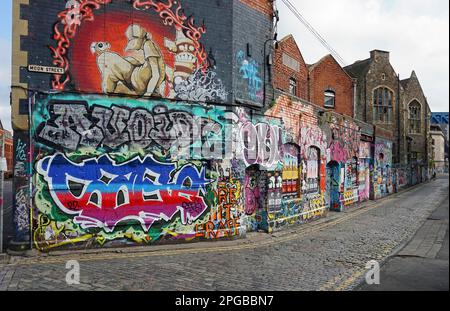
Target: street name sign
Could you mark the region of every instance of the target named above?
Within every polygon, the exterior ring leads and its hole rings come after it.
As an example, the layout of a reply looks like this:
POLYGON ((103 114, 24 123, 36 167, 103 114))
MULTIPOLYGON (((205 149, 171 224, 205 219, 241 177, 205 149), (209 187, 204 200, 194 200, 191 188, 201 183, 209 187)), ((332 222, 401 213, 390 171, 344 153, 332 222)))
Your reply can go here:
POLYGON ((45 73, 52 74, 64 74, 66 69, 57 67, 52 67, 37 65, 29 65, 28 67, 28 71, 33 72, 45 73))

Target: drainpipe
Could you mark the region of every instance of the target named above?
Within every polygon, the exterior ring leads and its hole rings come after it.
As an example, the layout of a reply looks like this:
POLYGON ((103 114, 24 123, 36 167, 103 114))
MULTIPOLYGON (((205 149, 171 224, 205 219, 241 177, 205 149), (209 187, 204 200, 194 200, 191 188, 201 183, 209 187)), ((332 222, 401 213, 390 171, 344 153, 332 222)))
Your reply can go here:
POLYGON ((267 99, 267 86, 268 82, 266 81, 267 77, 266 72, 271 68, 267 69, 267 67, 272 66, 272 59, 269 58, 269 56, 266 51, 267 49, 267 43, 276 41, 276 39, 269 38, 271 39, 267 39, 264 43, 264 51, 263 49, 264 57, 264 63, 263 86, 263 91, 264 95, 263 102, 263 109, 267 108, 266 107, 267 99))
POLYGON ((310 72, 308 68, 307 71, 307 92, 308 92, 307 96, 308 102, 311 102, 311 81, 310 72))
POLYGON ((357 80, 355 79, 353 79, 353 118, 358 120, 356 112, 357 96, 357 80))

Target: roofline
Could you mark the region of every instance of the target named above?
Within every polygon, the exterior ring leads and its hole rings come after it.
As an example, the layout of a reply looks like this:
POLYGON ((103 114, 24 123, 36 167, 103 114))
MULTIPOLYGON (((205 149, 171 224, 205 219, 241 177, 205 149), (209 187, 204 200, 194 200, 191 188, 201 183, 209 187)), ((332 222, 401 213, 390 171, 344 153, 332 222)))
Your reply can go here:
POLYGON ((312 64, 309 66, 308 67, 309 72, 310 72, 317 66, 323 62, 328 58, 331 57, 331 58, 348 77, 354 82, 355 78, 349 75, 349 74, 339 63, 332 54, 327 54, 318 61, 316 63, 312 64))
MULTIPOLYGON (((306 67, 308 67, 308 65, 307 65, 304 57, 294 36, 292 34, 288 34, 290 35, 287 35, 280 40, 279 43, 282 43, 286 41, 291 37, 294 42, 298 52, 299 52, 301 58, 306 67)), ((307 69, 308 71, 308 68, 307 69)))

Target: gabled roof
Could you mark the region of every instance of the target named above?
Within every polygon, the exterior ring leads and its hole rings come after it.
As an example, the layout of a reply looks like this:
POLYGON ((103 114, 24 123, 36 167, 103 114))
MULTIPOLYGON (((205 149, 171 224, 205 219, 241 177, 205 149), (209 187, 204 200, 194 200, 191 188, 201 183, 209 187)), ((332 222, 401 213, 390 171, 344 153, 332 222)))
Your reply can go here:
MULTIPOLYGON (((415 79, 418 81, 418 78, 414 70, 413 70, 411 74, 410 78, 404 79, 400 81, 401 86, 402 86, 405 90, 411 80, 414 78, 415 79)), ((419 83, 420 85, 420 82, 419 83)))
POLYGON ((351 77, 355 78, 359 78, 366 75, 369 70, 371 63, 371 57, 367 59, 358 61, 351 65, 347 66, 343 68, 351 77))
POLYGON ((291 39, 294 41, 295 45, 300 56, 304 64, 306 64, 305 60, 302 53, 301 52, 301 51, 293 35, 291 34, 290 34, 286 36, 279 41, 280 44, 283 43, 288 40, 291 39))
POLYGON ((407 89, 406 88, 408 84, 411 79, 409 78, 407 79, 400 80, 400 83, 403 88, 403 89, 407 89))
POLYGON ((316 68, 319 65, 325 61, 325 60, 330 59, 340 68, 341 68, 344 73, 351 79, 353 79, 353 78, 339 63, 335 58, 333 55, 329 54, 323 57, 317 62, 313 64, 307 65, 309 72, 310 72, 316 68))

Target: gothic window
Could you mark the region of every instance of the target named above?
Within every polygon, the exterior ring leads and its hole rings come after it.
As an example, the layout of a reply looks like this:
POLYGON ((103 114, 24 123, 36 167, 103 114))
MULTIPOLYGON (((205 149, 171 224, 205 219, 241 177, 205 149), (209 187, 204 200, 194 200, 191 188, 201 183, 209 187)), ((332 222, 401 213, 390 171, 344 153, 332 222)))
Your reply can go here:
POLYGON ((393 102, 394 96, 392 91, 385 87, 380 87, 374 90, 373 100, 374 118, 374 122, 388 123, 386 124, 392 123, 393 119, 393 102))
POLYGON ((421 107, 420 103, 415 100, 409 106, 409 127, 410 131, 408 131, 412 134, 417 134, 421 133, 421 107))

